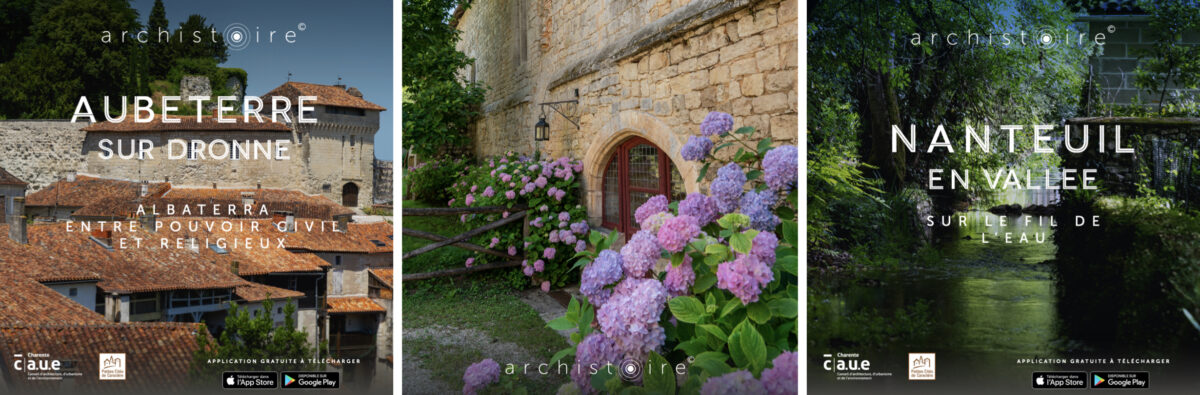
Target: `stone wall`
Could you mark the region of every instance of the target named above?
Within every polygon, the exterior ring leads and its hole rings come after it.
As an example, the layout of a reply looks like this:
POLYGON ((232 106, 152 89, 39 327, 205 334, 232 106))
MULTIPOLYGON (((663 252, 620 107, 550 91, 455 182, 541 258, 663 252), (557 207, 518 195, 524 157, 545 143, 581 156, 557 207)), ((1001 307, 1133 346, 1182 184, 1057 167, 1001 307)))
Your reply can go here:
POLYGON ((87 124, 82 123, 71 123, 65 120, 0 120, 0 166, 19 178, 30 184, 27 193, 31 193, 71 174, 87 171, 83 153, 84 132, 78 130, 87 124))
MULTIPOLYGON (((1154 32, 1150 26, 1149 15, 1102 15, 1082 17, 1090 31, 1089 37, 1093 37, 1097 33, 1105 33, 1105 43, 1098 55, 1089 58, 1089 68, 1101 94, 1096 99, 1097 103, 1124 105, 1134 104, 1135 99, 1144 105, 1158 105, 1161 95, 1140 89, 1134 85, 1138 59, 1142 52, 1151 48, 1154 42, 1154 32)), ((1200 44, 1200 32, 1187 32, 1182 37, 1181 43, 1193 45, 1200 44)), ((1196 89, 1181 89, 1172 82, 1170 89, 1175 90, 1179 89, 1185 95, 1195 96, 1200 90, 1196 89)))
POLYGON ((373 197, 375 203, 386 203, 393 201, 393 189, 392 185, 393 169, 393 162, 383 160, 375 159, 373 167, 374 178, 373 197))
POLYGON ((600 217, 600 189, 603 163, 620 142, 634 136, 646 138, 667 152, 683 177, 687 192, 699 191, 697 164, 683 161, 678 153, 688 136, 697 134, 699 124, 710 110, 732 113, 736 126, 755 126, 758 130, 753 139, 772 138, 775 142, 796 144, 798 133, 798 94, 797 0, 735 0, 560 2, 519 0, 506 2, 476 2, 461 15, 456 26, 464 32, 458 49, 477 59, 475 68, 465 73, 488 86, 483 118, 473 127, 474 154, 485 157, 511 150, 524 153, 540 150, 554 156, 568 156, 584 160, 586 199, 593 221, 600 217), (579 129, 549 109, 550 141, 534 144, 533 127, 541 113, 540 102, 578 99, 579 129))

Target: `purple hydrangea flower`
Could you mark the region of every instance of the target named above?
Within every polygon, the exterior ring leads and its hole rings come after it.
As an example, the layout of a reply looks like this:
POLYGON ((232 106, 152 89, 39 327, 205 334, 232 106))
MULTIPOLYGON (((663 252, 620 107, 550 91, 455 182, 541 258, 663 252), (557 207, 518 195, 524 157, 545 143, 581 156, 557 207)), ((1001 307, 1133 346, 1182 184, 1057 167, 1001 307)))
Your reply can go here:
POLYGON ((660 281, 652 278, 626 278, 613 288, 613 293, 606 303, 597 310, 597 320, 603 333, 612 339, 624 356, 642 360, 646 353, 659 349, 665 341, 665 332, 658 324, 667 300, 666 289, 660 281))
POLYGON ((539 188, 545 187, 548 181, 545 177, 538 177, 535 181, 536 187, 539 188))
POLYGON ((475 260, 472 256, 472 258, 468 258, 465 263, 465 267, 469 268, 472 267, 473 264, 475 260))
POLYGON ((550 282, 548 281, 543 281, 541 284, 540 289, 544 292, 549 292, 550 288, 550 282))
POLYGON ((587 233, 589 229, 589 226, 586 221, 581 221, 571 224, 570 227, 571 231, 576 234, 582 235, 587 233))
POLYGON ((606 303, 613 290, 604 288, 620 280, 623 271, 621 255, 611 250, 602 250, 598 257, 584 268, 580 284, 580 291, 592 305, 599 307, 606 303))
POLYGON ((661 255, 660 248, 656 243, 655 236, 650 232, 646 230, 639 230, 620 251, 626 275, 635 278, 643 278, 648 275, 661 255))
POLYGON ((667 198, 663 195, 656 195, 649 199, 635 210, 635 221, 639 223, 643 222, 647 218, 657 213, 669 211, 667 198))
POLYGON ((738 207, 739 200, 742 196, 744 186, 746 178, 740 167, 735 163, 731 162, 718 170, 717 176, 711 184, 709 188, 719 212, 723 214, 735 211, 738 207))
POLYGON ((570 221, 570 217, 571 218, 569 213, 565 211, 558 213, 558 219, 561 221, 570 221))
POLYGON ((469 366, 466 370, 463 377, 464 384, 463 391, 463 395, 472 395, 492 384, 499 382, 500 376, 500 367, 498 363, 492 359, 488 358, 469 366))
POLYGON ((545 267, 545 261, 538 259, 533 264, 534 271, 539 272, 543 272, 545 267))
POLYGON ((500 177, 503 182, 507 182, 511 181, 512 177, 512 176, 506 173, 501 173, 500 177))
POLYGON ((453 198, 449 200, 447 204, 448 206, 452 206, 457 199, 455 198, 453 198))
POLYGON ((577 239, 575 235, 569 231, 563 230, 560 234, 560 241, 565 244, 572 244, 576 243, 577 239))
POLYGON ((493 248, 499 243, 499 239, 497 237, 493 237, 490 241, 488 248, 493 248))
POLYGON ((761 381, 768 395, 778 395, 793 394, 797 393, 798 383, 797 371, 798 369, 798 354, 793 351, 787 351, 782 353, 773 360, 771 368, 766 369, 761 372, 761 381))
POLYGON ((528 176, 522 176, 521 178, 521 182, 523 183, 527 183, 532 179, 528 176))
POLYGON ((474 193, 477 189, 477 185, 472 185, 470 189, 470 192, 474 193))
POLYGON ((556 191, 554 198, 558 201, 562 201, 565 197, 566 196, 566 192, 567 191, 559 189, 561 190, 556 191))
POLYGON ((757 229, 763 231, 771 231, 781 223, 780 219, 774 213, 771 207, 776 201, 776 197, 773 191, 769 190, 764 190, 760 192, 751 191, 746 192, 740 200, 741 208, 741 212, 750 218, 750 228, 757 229))
POLYGON ((715 200, 708 196, 700 193, 693 192, 688 194, 684 200, 680 201, 678 210, 680 215, 687 215, 696 218, 697 224, 701 226, 707 225, 718 218, 718 211, 716 205, 715 200))
POLYGON ((752 242, 752 246, 749 254, 752 255, 768 267, 772 267, 776 259, 776 255, 775 251, 779 244, 777 236, 771 232, 764 231, 757 234, 752 242))
POLYGON ((594 394, 598 392, 590 385, 591 372, 606 369, 617 369, 613 366, 619 363, 622 356, 618 350, 615 342, 600 332, 594 332, 583 339, 577 346, 575 357, 576 366, 571 369, 570 376, 582 393, 587 394, 594 394))
POLYGON ((690 255, 685 255, 683 261, 677 266, 671 265, 667 270, 663 282, 664 286, 667 290, 669 298, 675 297, 688 294, 688 289, 694 284, 695 278, 695 273, 692 266, 692 259, 690 255))
POLYGON ((534 269, 532 266, 528 265, 524 265, 523 267, 523 271, 524 275, 528 277, 532 277, 534 273, 534 269))
POLYGON ((509 190, 505 192, 505 197, 510 200, 515 199, 516 195, 515 191, 509 190))
POLYGON ((767 393, 765 388, 761 382, 753 377, 749 371, 739 370, 719 376, 708 379, 702 387, 700 393, 702 395, 717 395, 736 394, 759 395, 766 395, 767 393))
POLYGON ((718 266, 717 275, 717 287, 731 292, 746 305, 757 301, 762 287, 769 283, 773 280, 773 271, 752 255, 745 255, 739 254, 735 261, 722 263, 718 266))
POLYGON ((547 196, 549 197, 553 197, 558 189, 555 187, 550 187, 547 191, 547 196))
POLYGON ((507 250, 507 251, 510 256, 514 256, 517 254, 517 250, 515 246, 509 246, 507 250))
POLYGON ((553 247, 547 247, 543 252, 543 256, 547 259, 554 259, 554 258, 556 254, 556 249, 553 247))
POLYGON ((713 148, 713 143, 710 139, 706 137, 690 136, 687 143, 681 148, 681 155, 685 160, 692 161, 701 161, 705 159, 713 148))
POLYGON ((553 231, 549 233, 548 238, 549 242, 554 243, 558 243, 559 241, 559 234, 557 231, 553 231))
POLYGON ((708 137, 715 135, 723 135, 731 130, 733 125, 733 118, 730 114, 714 111, 706 115, 700 126, 701 132, 703 136, 708 137))
POLYGON ((543 226, 542 222, 543 218, 542 217, 538 217, 536 218, 530 222, 530 225, 540 228, 543 226))
POLYGON ((482 195, 486 197, 493 197, 495 193, 494 189, 490 186, 487 186, 482 194, 482 195))
POLYGON ((764 174, 764 180, 770 188, 777 191, 789 189, 796 183, 798 170, 798 152, 797 147, 790 145, 784 145, 772 149, 766 153, 762 162, 764 174))
POLYGON ((660 246, 668 251, 674 253, 682 251, 689 241, 699 235, 702 232, 694 217, 683 215, 665 220, 657 234, 657 239, 660 246))
POLYGON ((475 200, 473 195, 471 194, 467 194, 465 198, 465 205, 470 206, 473 204, 474 200, 475 200))
POLYGON ((576 243, 575 248, 575 252, 582 252, 586 250, 586 242, 583 240, 578 240, 576 243))

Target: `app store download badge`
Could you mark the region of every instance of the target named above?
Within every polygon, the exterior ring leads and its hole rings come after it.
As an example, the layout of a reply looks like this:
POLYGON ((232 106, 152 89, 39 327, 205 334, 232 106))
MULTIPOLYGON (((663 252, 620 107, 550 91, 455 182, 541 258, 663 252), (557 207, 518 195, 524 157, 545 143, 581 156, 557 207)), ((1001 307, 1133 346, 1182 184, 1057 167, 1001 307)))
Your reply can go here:
POLYGON ((333 389, 340 388, 340 372, 282 372, 283 384, 281 388, 288 389, 333 389))
POLYGON ((1090 380, 1091 382, 1091 388, 1102 389, 1144 389, 1149 388, 1149 376, 1148 372, 1091 372, 1090 380))
POLYGON ((1083 389, 1087 388, 1088 376, 1087 372, 1078 371, 1080 372, 1032 372, 1032 388, 1037 389, 1083 389))

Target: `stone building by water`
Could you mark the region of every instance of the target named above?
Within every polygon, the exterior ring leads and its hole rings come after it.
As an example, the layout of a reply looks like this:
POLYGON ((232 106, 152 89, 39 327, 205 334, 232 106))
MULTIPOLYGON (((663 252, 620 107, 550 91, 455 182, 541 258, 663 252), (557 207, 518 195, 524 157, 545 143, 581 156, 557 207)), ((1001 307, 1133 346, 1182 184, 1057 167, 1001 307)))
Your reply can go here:
POLYGON ((591 223, 625 230, 620 220, 649 197, 659 193, 677 197, 700 190, 698 163, 684 161, 679 152, 689 136, 698 134, 701 121, 711 110, 733 114, 736 126, 755 126, 753 140, 772 139, 776 144, 797 142, 798 13, 796 0, 655 0, 567 1, 517 0, 509 1, 473 1, 455 11, 451 23, 463 33, 458 49, 476 60, 474 66, 462 71, 466 78, 488 86, 481 119, 472 127, 473 154, 485 157, 511 151, 526 153, 536 151, 583 160, 586 200, 591 223), (549 141, 534 141, 534 125, 544 116, 549 126, 549 141), (559 106, 572 121, 540 103, 576 100, 559 106))

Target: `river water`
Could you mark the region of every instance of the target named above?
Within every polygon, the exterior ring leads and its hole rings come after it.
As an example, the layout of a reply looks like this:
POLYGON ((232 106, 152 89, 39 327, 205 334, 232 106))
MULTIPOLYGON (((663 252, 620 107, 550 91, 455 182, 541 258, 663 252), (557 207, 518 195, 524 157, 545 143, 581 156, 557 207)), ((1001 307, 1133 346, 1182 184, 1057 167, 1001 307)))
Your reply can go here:
POLYGON ((1082 357, 1142 358, 1148 356, 1128 349, 1117 354, 1078 334, 1078 324, 1070 336, 1063 328, 1078 314, 1063 314, 1064 310, 1078 307, 1059 304, 1054 266, 1056 251, 1050 217, 1021 215, 1004 217, 981 211, 955 213, 953 226, 936 230, 934 245, 941 256, 936 262, 854 276, 831 276, 810 281, 810 286, 821 287, 812 303, 820 303, 837 313, 807 318, 811 320, 838 320, 858 312, 876 312, 885 319, 884 325, 903 325, 891 319, 897 311, 913 311, 917 305, 927 305, 926 322, 918 326, 918 333, 899 334, 900 338, 866 346, 852 342, 809 345, 809 390, 834 393, 883 390, 920 393, 1004 392, 1030 392, 1033 371, 1149 370, 1156 384, 1200 385, 1196 376, 1153 377, 1186 366, 1178 357, 1173 365, 1160 366, 1130 365, 1089 365, 1045 362, 1082 357), (824 362, 838 353, 856 353, 871 361, 872 372, 888 372, 894 376, 869 380, 839 381, 831 371, 824 369, 824 362), (937 380, 933 382, 908 381, 908 353, 936 353, 937 380), (1044 359, 1026 364, 1025 359, 1044 359), (965 224, 958 223, 960 216, 965 219, 965 224))

